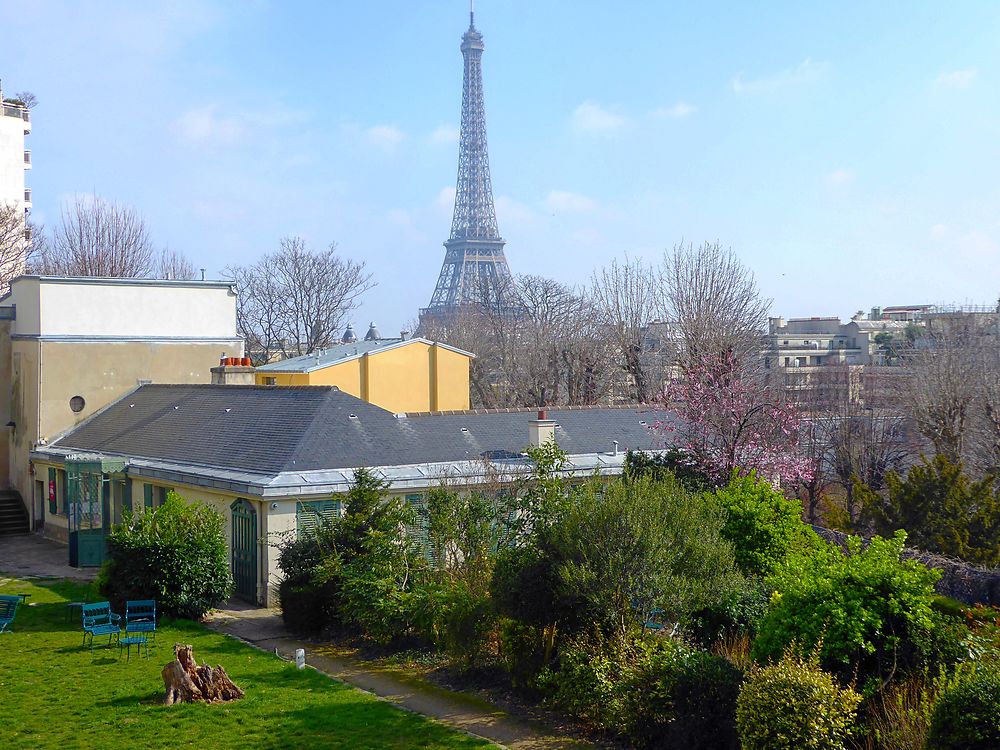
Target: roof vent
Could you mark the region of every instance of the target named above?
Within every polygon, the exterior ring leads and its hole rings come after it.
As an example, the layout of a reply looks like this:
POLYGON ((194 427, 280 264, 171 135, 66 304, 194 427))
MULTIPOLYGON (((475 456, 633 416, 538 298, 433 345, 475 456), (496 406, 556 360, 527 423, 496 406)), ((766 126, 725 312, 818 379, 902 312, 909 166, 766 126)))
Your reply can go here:
POLYGON ((364 338, 365 341, 376 341, 382 338, 378 330, 374 321, 372 321, 368 330, 364 338))
POLYGON ((357 342, 357 338, 354 332, 351 324, 348 324, 343 334, 341 339, 341 343, 346 344, 352 344, 357 342))
POLYGON ((352 413, 348 415, 348 418, 351 420, 357 420, 359 419, 357 415, 352 413))
POLYGON ((469 429, 466 427, 461 427, 460 430, 463 433, 469 433, 469 429))

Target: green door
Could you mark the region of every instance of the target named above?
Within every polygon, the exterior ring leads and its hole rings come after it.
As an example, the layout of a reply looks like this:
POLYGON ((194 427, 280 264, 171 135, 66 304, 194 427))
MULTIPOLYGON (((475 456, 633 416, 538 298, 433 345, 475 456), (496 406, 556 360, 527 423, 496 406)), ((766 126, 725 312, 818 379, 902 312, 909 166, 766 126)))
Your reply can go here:
POLYGON ((232 541, 231 545, 232 567, 236 596, 247 601, 257 603, 257 512, 248 500, 236 500, 231 506, 232 519, 232 541))

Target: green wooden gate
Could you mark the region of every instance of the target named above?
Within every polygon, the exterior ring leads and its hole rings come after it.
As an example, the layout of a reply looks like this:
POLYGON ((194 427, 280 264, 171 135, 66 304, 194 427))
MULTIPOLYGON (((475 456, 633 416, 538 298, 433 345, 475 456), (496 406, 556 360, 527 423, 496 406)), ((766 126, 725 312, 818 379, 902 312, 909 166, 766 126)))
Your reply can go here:
POLYGON ((231 549, 232 569, 236 596, 247 601, 257 603, 257 512, 248 500, 240 499, 231 504, 232 538, 231 549))
POLYGON ((66 458, 66 505, 69 541, 69 565, 76 567, 99 567, 104 561, 106 550, 106 538, 112 524, 110 485, 110 475, 123 473, 125 466, 124 460, 93 454, 72 454, 66 458))

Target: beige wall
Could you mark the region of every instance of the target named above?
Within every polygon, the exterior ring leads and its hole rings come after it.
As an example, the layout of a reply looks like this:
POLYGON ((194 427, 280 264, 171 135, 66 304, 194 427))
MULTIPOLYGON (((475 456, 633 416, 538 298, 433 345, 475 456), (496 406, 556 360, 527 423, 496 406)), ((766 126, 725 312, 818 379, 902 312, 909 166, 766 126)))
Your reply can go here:
POLYGON ((9 462, 8 483, 20 492, 27 503, 32 489, 28 472, 28 453, 39 439, 49 442, 67 430, 136 388, 142 379, 157 383, 210 383, 210 369, 217 364, 222 346, 234 352, 241 342, 233 341, 228 344, 180 342, 68 342, 20 339, 12 343, 11 418, 17 423, 13 444, 9 445, 9 462), (83 396, 86 406, 76 414, 70 409, 70 398, 83 396))

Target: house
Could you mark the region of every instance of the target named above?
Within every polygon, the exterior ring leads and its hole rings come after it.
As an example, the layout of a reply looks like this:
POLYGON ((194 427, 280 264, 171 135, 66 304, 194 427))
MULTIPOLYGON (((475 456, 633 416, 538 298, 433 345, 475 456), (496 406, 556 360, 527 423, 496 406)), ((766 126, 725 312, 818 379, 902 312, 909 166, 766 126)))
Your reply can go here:
POLYGON ((256 369, 255 380, 258 385, 315 385, 336 386, 342 391, 393 412, 419 412, 464 410, 470 407, 469 370, 474 354, 440 343, 417 337, 381 338, 373 322, 363 341, 357 341, 349 325, 339 344, 305 355, 262 365, 256 369))
MULTIPOLYGON (((236 333, 235 293, 228 282, 23 276, 12 281, 9 293, 0 299, 0 458, 0 490, 14 489, 22 499, 4 497, 15 511, 24 503, 24 532, 44 522, 45 476, 32 476, 29 455, 32 450, 83 421, 144 382, 209 383, 211 369, 222 352, 242 355, 243 343, 236 333)), ((60 527, 49 530, 58 538, 60 527)))
POLYGON ((446 481, 461 490, 497 480, 498 473, 509 478, 529 470, 524 447, 554 439, 569 456, 563 471, 568 476, 619 475, 627 449, 657 449, 660 437, 651 428, 658 417, 635 408, 568 408, 535 415, 532 410, 469 411, 429 414, 392 413, 332 386, 149 385, 137 388, 87 420, 31 452, 32 468, 43 501, 46 533, 70 539, 70 557, 77 565, 100 564, 104 536, 127 508, 137 511, 162 503, 171 488, 189 499, 203 501, 225 514, 237 594, 251 601, 273 604, 279 575, 273 543, 276 535, 293 532, 319 515, 341 512, 334 495, 348 490, 355 468, 367 466, 392 483, 390 492, 419 507, 427 491, 446 481))

